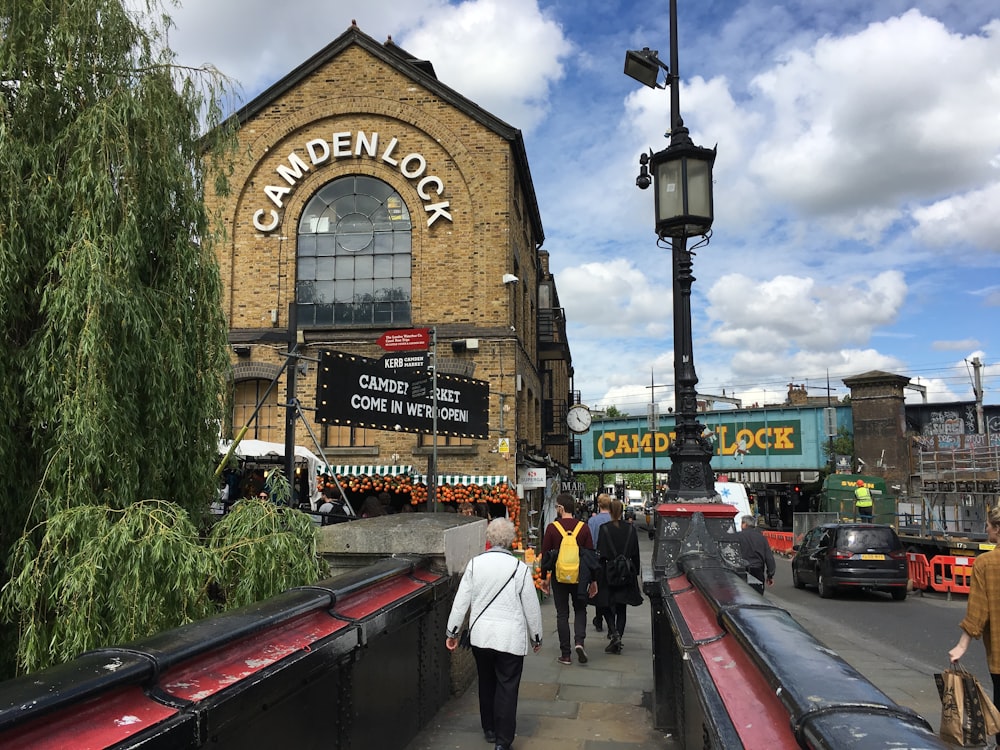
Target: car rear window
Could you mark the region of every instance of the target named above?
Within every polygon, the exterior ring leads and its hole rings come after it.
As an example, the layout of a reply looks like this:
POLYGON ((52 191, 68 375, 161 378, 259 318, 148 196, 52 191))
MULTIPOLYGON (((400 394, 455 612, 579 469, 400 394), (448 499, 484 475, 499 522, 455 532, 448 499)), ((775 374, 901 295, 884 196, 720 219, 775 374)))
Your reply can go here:
POLYGON ((856 553, 862 553, 868 551, 894 551, 900 547, 900 542, 891 528, 870 528, 866 529, 852 528, 839 529, 836 547, 856 553))

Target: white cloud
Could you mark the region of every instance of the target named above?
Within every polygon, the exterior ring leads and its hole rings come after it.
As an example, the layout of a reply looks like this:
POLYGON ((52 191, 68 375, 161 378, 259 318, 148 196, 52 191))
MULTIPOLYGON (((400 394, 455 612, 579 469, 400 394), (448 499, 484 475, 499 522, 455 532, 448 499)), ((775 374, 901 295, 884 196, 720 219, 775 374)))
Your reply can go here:
POLYGON ((914 238, 923 243, 933 247, 948 246, 963 242, 984 249, 1000 253, 1000 182, 995 182, 981 189, 943 199, 925 207, 914 210, 913 218, 916 223, 914 238))
POLYGON ((971 349, 979 346, 979 341, 972 339, 963 339, 965 340, 947 341, 934 341, 931 345, 934 350, 941 351, 962 351, 971 349))
POLYGON ((806 213, 860 215, 860 224, 884 225, 885 219, 863 218, 872 211, 894 211, 901 201, 935 198, 949 190, 973 187, 994 169, 989 163, 1000 151, 1000 134, 995 111, 981 106, 982 102, 1000 98, 1000 23, 991 23, 980 36, 963 36, 915 10, 883 22, 873 23, 857 35, 823 37, 811 49, 790 51, 773 69, 760 73, 752 82, 757 94, 769 103, 773 116, 771 132, 750 161, 749 168, 773 194, 806 213))
POLYGON ((560 299, 578 335, 606 338, 641 335, 658 337, 663 336, 670 330, 672 325, 669 315, 672 283, 670 278, 655 278, 635 266, 631 261, 619 258, 600 263, 589 263, 561 270, 558 280, 560 299))
POLYGON ((469 0, 454 5, 444 0, 399 3, 394 0, 339 0, 331 6, 319 6, 308 0, 287 0, 282 3, 281 23, 274 13, 275 4, 261 0, 240 0, 238 12, 232 2, 192 2, 171 12, 183 34, 172 33, 171 44, 183 64, 196 65, 208 62, 241 83, 246 97, 251 98, 334 40, 355 21, 363 32, 382 42, 389 38, 415 56, 430 60, 440 81, 515 127, 527 131, 535 127, 547 112, 550 89, 563 75, 563 59, 573 50, 558 23, 541 12, 536 0, 469 0))
POLYGON ((719 279, 707 293, 710 304, 708 314, 719 323, 712 335, 713 341, 728 348, 740 350, 735 359, 751 364, 763 357, 780 355, 794 349, 816 352, 839 351, 846 343, 863 344, 870 339, 875 328, 892 322, 898 314, 906 295, 906 285, 901 272, 886 271, 871 279, 848 283, 820 284, 810 277, 778 276, 769 280, 760 280, 741 274, 730 274, 719 279))
POLYGON ((926 389, 925 394, 910 388, 904 392, 905 401, 909 403, 938 403, 951 402, 963 399, 960 395, 953 390, 948 382, 940 378, 914 378, 913 383, 926 389))
POLYGON ((495 115, 524 131, 531 131, 548 112, 550 90, 563 76, 563 60, 573 49, 559 25, 540 11, 536 0, 469 0, 457 6, 442 6, 432 13, 425 14, 419 27, 406 34, 404 42, 408 51, 432 60, 439 79, 495 115))

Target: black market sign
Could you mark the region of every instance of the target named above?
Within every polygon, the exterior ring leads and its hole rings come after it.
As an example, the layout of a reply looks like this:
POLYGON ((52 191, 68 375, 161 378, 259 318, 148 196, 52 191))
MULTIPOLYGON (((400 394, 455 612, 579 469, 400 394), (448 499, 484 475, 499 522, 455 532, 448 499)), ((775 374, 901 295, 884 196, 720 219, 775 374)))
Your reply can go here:
MULTIPOLYGON (((434 395, 431 388, 418 397, 413 391, 414 381, 427 381, 432 376, 424 370, 402 373, 386 370, 381 361, 340 352, 321 351, 317 380, 316 417, 320 423, 423 434, 434 434, 434 395)), ((489 386, 487 382, 440 372, 437 376, 437 434, 475 439, 488 439, 489 386)))

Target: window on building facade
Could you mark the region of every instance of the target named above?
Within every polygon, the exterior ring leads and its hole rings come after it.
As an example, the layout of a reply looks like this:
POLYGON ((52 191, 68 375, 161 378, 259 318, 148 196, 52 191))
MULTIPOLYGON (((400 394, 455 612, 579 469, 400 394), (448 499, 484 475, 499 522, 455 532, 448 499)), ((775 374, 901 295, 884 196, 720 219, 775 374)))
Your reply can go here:
POLYGON ((298 230, 296 256, 296 294, 298 325, 302 327, 369 326, 381 327, 411 324, 411 220, 406 204, 390 185, 371 177, 358 175, 339 178, 323 186, 304 208, 298 230))
MULTIPOLYGON (((474 439, 465 437, 442 435, 437 435, 437 447, 470 446, 475 445, 474 439)), ((433 435, 419 434, 419 445, 422 447, 430 447, 434 445, 433 435)))
MULTIPOLYGON (((273 390, 261 407, 244 438, 273 442, 282 442, 284 438, 284 410, 279 406, 277 390, 273 390)), ((265 394, 270 384, 270 380, 250 379, 236 382, 234 390, 233 413, 233 432, 238 432, 253 414, 261 397, 265 394)))
POLYGON ((339 447, 368 447, 376 445, 374 432, 366 429, 353 426, 329 425, 324 425, 322 438, 324 447, 334 448, 339 447))

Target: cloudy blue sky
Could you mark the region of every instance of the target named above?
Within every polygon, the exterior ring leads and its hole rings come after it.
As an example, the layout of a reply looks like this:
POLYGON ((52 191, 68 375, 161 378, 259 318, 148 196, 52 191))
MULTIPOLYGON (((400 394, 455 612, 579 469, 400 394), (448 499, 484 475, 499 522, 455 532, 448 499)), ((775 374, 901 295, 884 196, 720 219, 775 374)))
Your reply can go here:
MULTIPOLYGON (((680 111, 696 145, 719 146, 715 172, 716 219, 711 244, 696 251, 693 301, 694 348, 700 393, 736 395, 747 403, 783 401, 789 383, 808 385, 811 395, 824 395, 828 375, 836 397, 848 392, 839 379, 874 369, 900 373, 927 387, 931 401, 972 399, 972 357, 985 362, 986 403, 1000 403, 1000 9, 994 0, 794 0, 788 2, 678 0, 680 111)), ((189 0, 175 11, 171 45, 185 64, 211 63, 238 82, 247 101, 342 33, 355 18, 363 31, 432 61, 439 79, 523 132, 561 303, 566 309, 577 386, 585 403, 643 413, 653 381, 662 410, 672 405, 673 355, 669 251, 658 248, 653 230, 653 194, 634 187, 640 152, 666 147, 670 91, 645 88, 623 75, 624 51, 649 46, 669 61, 668 0, 406 0, 283 0, 189 0)))

